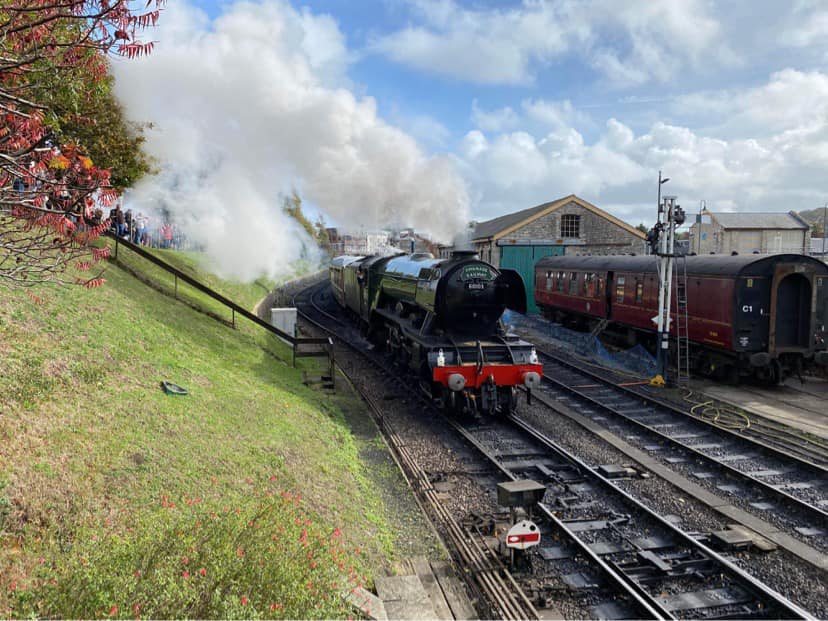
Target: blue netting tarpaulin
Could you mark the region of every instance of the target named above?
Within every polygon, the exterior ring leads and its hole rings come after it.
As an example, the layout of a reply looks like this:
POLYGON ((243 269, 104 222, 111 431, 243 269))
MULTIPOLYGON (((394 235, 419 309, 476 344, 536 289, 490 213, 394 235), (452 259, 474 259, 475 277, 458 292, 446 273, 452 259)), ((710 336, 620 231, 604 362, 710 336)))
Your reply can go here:
POLYGON ((657 364, 655 359, 642 345, 638 344, 626 350, 607 350, 597 336, 569 329, 559 324, 543 320, 539 318, 520 315, 516 313, 509 313, 508 317, 504 316, 506 323, 515 327, 525 327, 542 336, 555 341, 554 345, 603 366, 614 368, 644 377, 653 377, 656 373, 657 364))

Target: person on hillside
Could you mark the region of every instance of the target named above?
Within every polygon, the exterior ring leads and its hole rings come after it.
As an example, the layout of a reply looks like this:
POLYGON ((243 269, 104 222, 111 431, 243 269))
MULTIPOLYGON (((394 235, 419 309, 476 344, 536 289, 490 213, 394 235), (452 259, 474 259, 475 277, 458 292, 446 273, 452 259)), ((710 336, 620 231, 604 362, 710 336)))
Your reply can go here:
POLYGON ((127 240, 131 240, 132 236, 133 226, 133 214, 131 209, 127 209, 125 213, 125 228, 124 235, 127 240))
POLYGON ((117 210, 119 205, 115 204, 110 210, 109 212, 110 232, 117 234, 117 210))
POLYGON ((133 242, 142 246, 144 241, 146 231, 147 221, 145 216, 140 211, 135 219, 135 224, 134 229, 135 229, 133 242))
POLYGON ((172 223, 166 223, 161 229, 163 240, 164 248, 169 250, 172 246, 173 228, 172 223))
POLYGON ((120 204, 116 205, 114 220, 116 228, 116 233, 119 237, 123 238, 126 233, 126 224, 125 215, 122 209, 120 204))

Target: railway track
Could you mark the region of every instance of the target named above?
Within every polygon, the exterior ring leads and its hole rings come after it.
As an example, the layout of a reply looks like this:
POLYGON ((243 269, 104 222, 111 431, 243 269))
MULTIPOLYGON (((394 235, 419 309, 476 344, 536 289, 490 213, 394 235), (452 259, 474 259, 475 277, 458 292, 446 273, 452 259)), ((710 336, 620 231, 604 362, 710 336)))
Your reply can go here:
MULTIPOLYGON (((561 361, 599 383, 612 386, 617 390, 632 395, 637 395, 664 408, 673 410, 782 452, 805 462, 828 468, 828 443, 820 438, 758 415, 688 391, 681 398, 671 399, 664 395, 657 395, 647 384, 649 379, 616 369, 582 360, 576 363, 571 355, 565 361, 546 350, 546 355, 561 361)), ((529 330, 528 340, 543 340, 548 329, 546 321, 531 317, 522 317, 519 323, 521 327, 529 330)))
MULTIPOLYGON (((453 517, 447 514, 429 478, 410 457, 404 444, 382 415, 372 400, 362 394, 385 436, 397 454, 401 465, 413 487, 423 499, 426 511, 440 523, 461 563, 471 575, 476 576, 476 587, 495 608, 497 618, 514 619, 539 618, 538 613, 514 578, 500 562, 493 563, 493 553, 486 545, 481 533, 475 533, 459 527, 453 517), (498 578, 502 573, 506 578, 498 578)), ((611 612, 621 618, 661 619, 668 618, 654 608, 629 584, 586 546, 582 546, 583 557, 568 560, 570 573, 600 577, 601 591, 585 590, 569 595, 576 598, 580 609, 611 612)), ((324 309, 317 299, 324 287, 314 290, 307 298, 307 306, 302 305, 302 300, 297 300, 301 314, 316 325, 329 332, 332 324, 338 326, 335 333, 348 339, 358 334, 352 327, 324 309)), ((355 346, 351 340, 347 345, 366 357, 372 365, 377 366, 387 375, 388 369, 375 359, 365 347, 355 346)), ((536 589, 544 590, 543 582, 533 581, 536 589)), ((433 410, 433 406, 427 399, 423 399, 424 406, 433 410)), ((396 376, 391 375, 394 381, 399 381, 396 376)), ((501 478, 504 473, 498 469, 501 478)))
MULTIPOLYGON (((420 468, 403 441, 384 415, 382 410, 371 397, 352 383, 368 407, 374 419, 392 450, 396 461, 414 491, 422 508, 441 528, 442 535, 472 587, 488 604, 492 617, 511 620, 539 619, 538 612, 505 566, 484 547, 474 533, 462 527, 445 508, 427 473, 420 468)), ((358 331, 348 324, 324 309, 317 299, 325 288, 324 284, 311 287, 294 297, 293 303, 304 320, 321 330, 336 337, 341 344, 360 355, 376 369, 393 381, 400 381, 395 375, 388 373, 388 369, 370 353, 370 347, 354 345, 360 341, 358 331)))
MULTIPOLYGON (((536 571, 529 577, 518 575, 520 584, 542 600, 578 599, 578 608, 593 617, 616 618, 712 618, 716 616, 810 618, 807 613, 649 510, 608 481, 599 482, 594 471, 516 419, 509 424, 520 425, 542 445, 517 451, 520 463, 500 463, 496 466, 499 477, 518 478, 554 475, 547 480, 554 489, 549 502, 538 507, 545 514, 544 529, 560 541, 532 561, 536 571), (610 490, 618 496, 611 503, 604 495, 610 490), (589 513, 590 509, 610 517, 606 520, 589 513), (580 504, 585 514, 574 513, 580 504), (651 537, 656 528, 662 535, 651 537)), ((451 515, 439 515, 446 511, 427 474, 406 454, 406 447, 373 404, 367 400, 387 438, 429 514, 440 524, 466 573, 475 577, 474 588, 483 595, 500 618, 537 618, 537 613, 509 572, 498 565, 492 551, 484 544, 483 533, 460 527, 451 515), (514 607, 521 604, 530 606, 518 615, 514 607), (491 577, 485 585, 476 577, 484 575, 491 577), (479 562, 489 569, 482 573, 479 562)), ((322 325, 348 343, 359 332, 324 309, 325 303, 318 303, 325 286, 319 286, 303 301, 296 301, 306 319, 322 325)), ((500 428, 493 433, 486 425, 505 425, 504 421, 477 426, 484 438, 474 437, 473 427, 459 432, 483 454, 487 452, 486 437, 503 439, 518 432, 500 428)), ((363 345, 348 345, 386 374, 388 364, 363 345)))
POLYGON ((674 408, 603 380, 594 374, 558 357, 543 352, 544 375, 543 389, 547 397, 570 406, 652 455, 672 469, 677 470, 700 482, 713 492, 735 498, 747 510, 773 523, 794 537, 823 552, 828 549, 828 490, 826 484, 828 469, 786 454, 777 449, 692 417, 674 408))
POLYGON ((717 618, 812 618, 809 614, 743 571, 698 540, 685 533, 635 499, 598 472, 516 416, 505 420, 489 420, 482 423, 453 421, 454 427, 506 476, 513 480, 532 479, 546 485, 544 499, 538 506, 543 515, 542 537, 552 539, 555 544, 543 546, 534 562, 536 573, 554 572, 563 575, 568 587, 602 599, 590 608, 591 617, 598 618, 712 619, 717 618), (626 588, 627 597, 600 597, 609 587, 616 588, 626 588), (586 557, 596 560, 591 569, 578 568, 578 560, 586 557))

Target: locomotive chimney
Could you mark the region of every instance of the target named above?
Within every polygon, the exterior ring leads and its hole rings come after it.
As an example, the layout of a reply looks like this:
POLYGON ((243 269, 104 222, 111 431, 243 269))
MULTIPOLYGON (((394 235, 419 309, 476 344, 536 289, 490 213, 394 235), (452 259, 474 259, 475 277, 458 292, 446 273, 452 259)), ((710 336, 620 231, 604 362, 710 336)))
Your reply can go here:
POLYGON ((454 260, 458 260, 471 259, 479 258, 478 252, 474 250, 453 250, 450 257, 454 260))

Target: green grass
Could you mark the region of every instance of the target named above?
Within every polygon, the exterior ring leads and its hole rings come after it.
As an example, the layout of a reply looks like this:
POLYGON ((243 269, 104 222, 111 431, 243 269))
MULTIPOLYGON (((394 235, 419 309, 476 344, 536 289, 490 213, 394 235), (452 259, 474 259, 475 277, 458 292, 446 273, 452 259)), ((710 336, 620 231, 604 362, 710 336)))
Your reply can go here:
MULTIPOLYGON (((262 277, 249 284, 224 280, 217 277, 205 270, 206 258, 201 253, 154 249, 146 249, 151 253, 246 309, 252 311, 255 304, 279 283, 262 277)), ((159 290, 178 297, 182 301, 213 314, 226 321, 231 321, 231 311, 214 299, 181 281, 176 282, 175 277, 163 269, 126 248, 121 246, 118 253, 117 262, 141 278, 150 280, 159 290)))
MULTIPOLYGON (((152 617, 326 617, 346 615, 337 593, 358 581, 365 582, 378 559, 393 552, 392 538, 380 498, 359 458, 359 448, 344 422, 342 408, 354 407, 348 395, 327 396, 301 385, 301 369, 291 368, 289 348, 249 322, 234 330, 139 282, 116 265, 109 266, 106 286, 91 290, 75 287, 34 290, 42 304, 23 291, 0 289, 0 529, 0 611, 4 616, 77 617, 133 616, 152 617), (166 379, 189 389, 188 396, 167 396, 158 385, 166 379), (180 560, 186 557, 199 559, 193 573, 180 560)), ((245 285, 206 278, 197 272, 195 258, 182 253, 159 252, 250 309, 270 283, 245 285)), ((122 248, 120 259, 153 279, 164 280, 147 261, 130 259, 122 248)), ((197 291, 190 302, 209 305, 197 291)))

